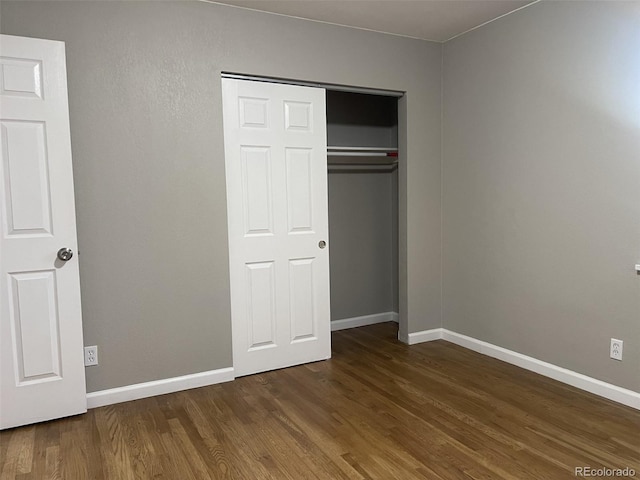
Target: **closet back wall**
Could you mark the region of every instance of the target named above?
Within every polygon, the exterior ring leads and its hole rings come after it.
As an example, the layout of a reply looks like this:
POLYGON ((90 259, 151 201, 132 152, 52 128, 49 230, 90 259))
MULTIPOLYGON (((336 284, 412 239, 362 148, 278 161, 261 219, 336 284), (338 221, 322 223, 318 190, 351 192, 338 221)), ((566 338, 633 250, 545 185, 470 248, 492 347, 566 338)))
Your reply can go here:
POLYGON ((397 202, 394 183, 397 178, 395 172, 354 173, 332 172, 328 176, 329 198, 329 221, 331 288, 331 319, 336 320, 374 314, 397 311, 397 271, 396 267, 397 245, 393 238, 397 235, 397 202))
POLYGON ((220 74, 224 71, 405 91, 400 118, 401 157, 406 160, 400 171, 399 209, 401 270, 400 275, 400 314, 406 318, 405 332, 440 327, 440 160, 441 48, 439 44, 267 14, 202 2, 2 2, 1 33, 66 41, 71 128, 77 210, 85 344, 100 346, 100 365, 87 369, 88 392, 232 366, 226 204, 220 74))

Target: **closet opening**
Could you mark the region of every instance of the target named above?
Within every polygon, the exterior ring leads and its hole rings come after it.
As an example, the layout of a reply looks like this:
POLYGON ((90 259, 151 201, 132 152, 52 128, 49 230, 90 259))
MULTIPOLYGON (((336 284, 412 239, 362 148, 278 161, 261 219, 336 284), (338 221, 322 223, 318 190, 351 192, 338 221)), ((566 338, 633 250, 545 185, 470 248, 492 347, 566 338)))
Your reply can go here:
POLYGON ((399 302, 399 263, 398 240, 399 236, 398 169, 398 97, 326 89, 329 239, 331 247, 330 264, 331 330, 336 330, 389 321, 398 322, 399 302))

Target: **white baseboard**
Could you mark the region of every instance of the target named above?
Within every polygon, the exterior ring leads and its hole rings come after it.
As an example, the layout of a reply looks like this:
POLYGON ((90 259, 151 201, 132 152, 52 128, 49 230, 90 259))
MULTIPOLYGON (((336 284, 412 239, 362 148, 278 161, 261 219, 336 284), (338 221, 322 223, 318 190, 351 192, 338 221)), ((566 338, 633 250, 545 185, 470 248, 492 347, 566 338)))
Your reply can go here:
POLYGON ((160 395, 221 383, 234 380, 235 376, 233 367, 225 368, 165 379, 130 385, 116 388, 93 392, 87 394, 87 408, 95 408, 108 405, 160 395))
POLYGON ((363 326, 392 321, 398 323, 398 313, 394 312, 384 312, 384 313, 348 318, 331 321, 331 331, 335 331, 363 326))
POLYGON ((399 333, 399 340, 406 344, 411 345, 427 342, 435 340, 442 339, 443 328, 436 328, 432 329, 413 333, 401 337, 399 333))
MULTIPOLYGON (((477 352, 506 362, 633 408, 640 410, 640 393, 598 380, 594 378, 479 340, 441 328, 437 328, 419 332, 411 333, 405 338, 398 339, 410 345, 442 339, 477 352)), ((195 388, 231 381, 235 378, 234 369, 230 367, 210 371, 94 392, 87 394, 87 407, 92 408, 195 388)), ((379 314, 332 321, 332 331, 390 321, 398 321, 397 312, 387 312, 379 314)))
POLYGON ((517 366, 594 394, 640 410, 640 393, 617 386, 519 353, 483 341, 441 328, 408 334, 408 344, 412 345, 418 343, 442 339, 463 347, 517 366))

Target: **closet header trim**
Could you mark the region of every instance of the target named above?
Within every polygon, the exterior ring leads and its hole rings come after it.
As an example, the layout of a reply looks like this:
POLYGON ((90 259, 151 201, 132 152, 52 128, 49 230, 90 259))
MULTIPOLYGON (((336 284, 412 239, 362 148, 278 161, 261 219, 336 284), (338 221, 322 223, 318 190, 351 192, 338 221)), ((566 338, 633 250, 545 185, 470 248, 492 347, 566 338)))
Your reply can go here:
POLYGON ((328 90, 377 95, 396 97, 402 97, 405 93, 398 91, 348 86, 324 83, 309 82, 271 77, 267 77, 255 76, 222 72, 221 77, 226 78, 244 80, 256 81, 304 86, 324 88, 328 90))

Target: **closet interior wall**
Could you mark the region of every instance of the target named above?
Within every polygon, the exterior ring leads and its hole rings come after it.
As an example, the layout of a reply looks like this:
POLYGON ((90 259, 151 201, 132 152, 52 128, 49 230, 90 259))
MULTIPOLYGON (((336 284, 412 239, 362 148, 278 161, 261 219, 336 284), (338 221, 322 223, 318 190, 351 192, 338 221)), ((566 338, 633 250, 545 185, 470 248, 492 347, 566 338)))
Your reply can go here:
POLYGON ((397 97, 391 97, 327 90, 327 132, 329 149, 328 170, 331 305, 331 321, 350 319, 357 317, 398 312, 398 169, 388 163, 398 160, 378 152, 376 157, 356 156, 337 156, 331 153, 332 147, 397 150, 397 97))

